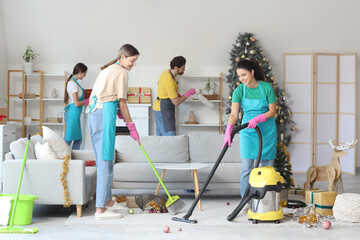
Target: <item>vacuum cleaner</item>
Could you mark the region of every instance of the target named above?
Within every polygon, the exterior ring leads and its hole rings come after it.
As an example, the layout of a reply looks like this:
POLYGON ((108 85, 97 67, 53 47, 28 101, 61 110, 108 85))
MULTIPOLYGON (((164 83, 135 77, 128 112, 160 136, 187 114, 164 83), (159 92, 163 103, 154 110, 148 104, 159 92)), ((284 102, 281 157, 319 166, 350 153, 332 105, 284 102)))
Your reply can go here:
MULTIPOLYGON (((280 223, 280 221, 283 217, 283 212, 280 205, 280 193, 284 180, 280 174, 272 167, 265 167, 259 168, 262 150, 262 138, 261 131, 257 125, 255 129, 257 133, 259 142, 257 158, 255 164, 255 168, 251 171, 249 179, 249 184, 246 190, 245 194, 240 203, 228 217, 227 219, 231 221, 235 218, 245 205, 247 203, 251 200, 251 208, 248 212, 248 219, 253 221, 255 224, 261 221, 273 221, 276 223, 280 223)), ((227 143, 223 149, 203 185, 200 192, 186 214, 182 218, 174 217, 171 220, 176 221, 195 224, 198 221, 189 219, 198 202, 201 198, 228 148, 227 143)), ((248 126, 248 122, 235 128, 234 129, 231 135, 231 141, 235 134, 248 126)))

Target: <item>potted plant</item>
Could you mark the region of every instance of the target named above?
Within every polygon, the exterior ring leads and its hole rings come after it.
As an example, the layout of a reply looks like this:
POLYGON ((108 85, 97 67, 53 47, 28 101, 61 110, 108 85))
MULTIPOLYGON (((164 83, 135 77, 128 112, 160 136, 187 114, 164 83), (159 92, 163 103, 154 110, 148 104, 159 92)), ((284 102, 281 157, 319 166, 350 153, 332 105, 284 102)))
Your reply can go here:
POLYGON ((204 89, 202 91, 203 95, 209 100, 217 100, 218 98, 217 90, 218 92, 217 84, 215 82, 211 82, 211 81, 208 77, 208 81, 205 84, 204 89))
POLYGON ((31 46, 27 46, 26 50, 23 56, 24 61, 23 64, 23 69, 26 75, 27 74, 31 74, 33 73, 34 65, 34 61, 39 54, 35 53, 31 48, 31 46))

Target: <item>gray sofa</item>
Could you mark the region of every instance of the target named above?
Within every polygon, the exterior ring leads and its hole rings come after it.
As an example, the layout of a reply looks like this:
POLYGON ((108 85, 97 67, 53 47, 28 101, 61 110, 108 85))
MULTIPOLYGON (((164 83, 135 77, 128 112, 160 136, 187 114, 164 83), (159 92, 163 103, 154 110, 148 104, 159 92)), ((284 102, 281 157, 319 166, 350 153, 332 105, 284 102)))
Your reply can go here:
MULTIPOLYGON (((35 202, 35 204, 62 205, 65 203, 64 196, 64 192, 60 176, 63 172, 63 160, 47 160, 27 159, 21 186, 20 194, 28 194, 35 195, 39 197, 35 202)), ((82 206, 88 202, 95 193, 96 189, 96 167, 92 166, 85 166, 85 160, 96 160, 93 151, 73 150, 71 158, 68 165, 68 171, 66 179, 69 194, 72 204, 76 205, 77 216, 81 218, 82 210, 82 206)), ((6 153, 3 165, 3 192, 7 194, 15 194, 17 190, 23 159, 14 159, 13 153, 6 153)))
MULTIPOLYGON (((141 143, 155 166, 166 163, 188 163, 196 162, 209 164, 207 167, 198 171, 199 183, 200 188, 201 188, 215 162, 220 154, 224 139, 224 135, 214 134, 191 134, 187 135, 162 137, 153 136, 141 137, 141 143)), ((152 189, 156 189, 158 181, 152 169, 140 148, 136 142, 128 136, 117 136, 115 144, 116 155, 115 158, 113 188, 120 189, 152 189)), ((240 176, 241 162, 240 155, 239 136, 236 134, 231 148, 229 148, 217 170, 207 189, 234 190, 240 190, 240 176)), ((194 187, 191 171, 183 171, 167 170, 164 178, 165 186, 169 189, 193 189, 194 187)), ((159 176, 162 170, 158 169, 159 176)))

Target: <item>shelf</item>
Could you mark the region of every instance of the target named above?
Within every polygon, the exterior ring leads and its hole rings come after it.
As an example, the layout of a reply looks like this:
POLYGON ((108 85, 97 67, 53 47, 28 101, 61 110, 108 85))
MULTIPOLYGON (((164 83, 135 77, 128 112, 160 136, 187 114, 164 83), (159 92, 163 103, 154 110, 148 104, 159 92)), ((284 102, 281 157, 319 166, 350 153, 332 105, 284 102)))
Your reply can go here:
MULTIPOLYGON (((196 100, 190 99, 189 101, 189 99, 184 102, 202 102, 200 100, 196 100)), ((219 103, 222 101, 220 100, 209 100, 209 102, 215 103, 219 103)))
POLYGON ((27 124, 25 122, 24 125, 26 126, 36 126, 41 124, 38 122, 32 122, 27 124))
POLYGON ((60 98, 43 98, 43 101, 64 101, 64 99, 60 98))
POLYGON ((205 123, 203 124, 177 124, 177 126, 186 127, 220 127, 220 124, 216 123, 205 123))
POLYGON ((43 125, 54 126, 62 126, 65 124, 63 123, 49 123, 43 122, 42 126, 43 125))

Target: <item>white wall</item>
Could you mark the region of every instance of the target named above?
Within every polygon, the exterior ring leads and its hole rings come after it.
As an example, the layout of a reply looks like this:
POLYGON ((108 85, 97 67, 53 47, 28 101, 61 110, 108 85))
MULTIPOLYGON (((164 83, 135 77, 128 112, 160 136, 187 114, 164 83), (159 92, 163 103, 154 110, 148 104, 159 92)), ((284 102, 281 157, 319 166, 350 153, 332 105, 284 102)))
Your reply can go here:
MULTIPOLYGON (((230 62, 228 54, 239 32, 253 32, 265 54, 269 59, 277 80, 282 84, 283 52, 359 52, 360 35, 357 18, 360 7, 360 0, 258 0, 254 1, 244 0, 184 0, 180 1, 158 0, 135 0, 131 1, 119 0, 51 0, 1 0, 2 22, 1 29, 5 38, 0 43, 1 54, 0 65, 6 59, 6 69, 21 68, 21 57, 27 45, 31 45, 40 55, 37 61, 37 68, 49 72, 71 71, 75 62, 83 62, 89 66, 89 73, 84 82, 85 87, 91 87, 99 71, 99 66, 115 58, 117 49, 124 43, 132 43, 141 53, 137 67, 130 72, 130 86, 149 86, 156 94, 156 83, 161 72, 167 68, 172 57, 180 54, 188 58, 186 74, 197 75, 218 75, 220 71, 227 73, 230 62)), ((152 121, 151 133, 156 132, 152 121)), ((3 83, 7 78, 0 78, 3 83)), ((229 90, 225 84, 224 91, 229 90)))
MULTIPOLYGON (((0 83, 2 86, 6 86, 7 85, 2 85, 7 82, 7 68, 6 53, 6 49, 4 39, 4 32, 3 27, 4 29, 3 20, 3 16, 1 6, 0 4, 0 83)), ((5 87, 1 87, 0 90, 0 95, 5 96, 7 93, 7 88, 5 87)), ((4 106, 5 103, 2 101, 0 101, 0 106, 4 106)), ((1 4, 1 0, 0 2, 1 4)))

